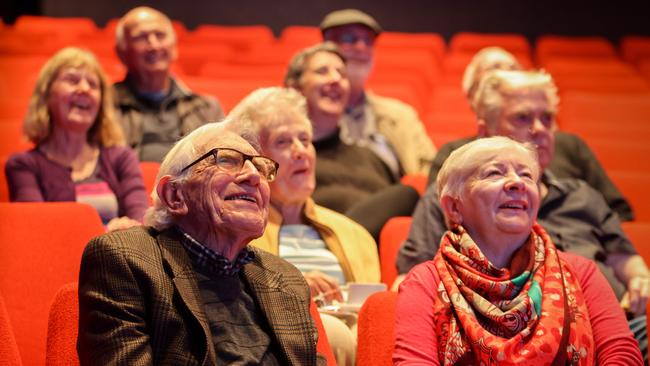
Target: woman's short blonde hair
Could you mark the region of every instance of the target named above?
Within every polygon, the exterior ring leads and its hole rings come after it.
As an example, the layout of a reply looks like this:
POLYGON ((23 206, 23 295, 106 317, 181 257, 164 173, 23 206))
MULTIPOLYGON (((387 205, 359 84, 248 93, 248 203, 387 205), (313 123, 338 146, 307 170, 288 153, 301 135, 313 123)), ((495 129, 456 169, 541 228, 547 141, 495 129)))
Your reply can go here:
POLYGON ((456 199, 462 199, 462 193, 471 176, 482 166, 507 149, 518 149, 529 155, 534 163, 533 170, 540 174, 540 169, 537 152, 535 146, 529 142, 521 143, 504 136, 495 136, 491 137, 481 138, 468 143, 453 151, 445 161, 442 166, 438 174, 436 182, 437 193, 440 200, 446 196, 452 197, 456 199))
POLYGON ((40 71, 29 105, 23 128, 26 135, 33 143, 39 144, 47 139, 50 135, 53 125, 48 105, 50 90, 53 82, 64 68, 88 68, 96 74, 100 82, 101 99, 96 119, 88 132, 88 141, 103 146, 124 145, 124 137, 121 127, 116 121, 114 116, 112 90, 102 69, 100 64, 91 52, 73 47, 68 47, 59 51, 47 61, 40 71))
POLYGON ((495 70, 489 72, 482 78, 472 101, 472 107, 476 114, 478 119, 484 120, 490 128, 494 127, 500 117, 504 97, 513 96, 524 91, 538 91, 544 93, 551 108, 557 111, 559 100, 557 92, 557 88, 550 74, 543 71, 517 71, 495 70))
POLYGON ((297 118, 305 124, 311 132, 312 126, 307 114, 307 105, 306 100, 302 94, 296 90, 291 88, 277 87, 268 87, 264 88, 260 88, 252 92, 240 101, 229 114, 234 123, 242 125, 258 134, 263 149, 266 145, 269 133, 272 129, 287 122, 289 117, 293 119, 297 118))

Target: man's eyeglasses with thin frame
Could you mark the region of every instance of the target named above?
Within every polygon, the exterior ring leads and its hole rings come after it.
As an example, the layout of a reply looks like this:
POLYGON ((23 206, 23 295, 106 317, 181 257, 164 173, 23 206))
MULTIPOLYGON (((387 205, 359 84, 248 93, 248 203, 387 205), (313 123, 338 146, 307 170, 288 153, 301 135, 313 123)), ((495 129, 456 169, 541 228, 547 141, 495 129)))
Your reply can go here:
POLYGON ((273 160, 267 157, 259 155, 251 155, 245 154, 237 150, 229 148, 214 148, 195 160, 181 170, 181 173, 189 169, 189 168, 210 157, 214 157, 214 165, 224 171, 235 174, 239 173, 246 161, 250 161, 258 171, 268 182, 272 182, 276 177, 279 164, 273 160))

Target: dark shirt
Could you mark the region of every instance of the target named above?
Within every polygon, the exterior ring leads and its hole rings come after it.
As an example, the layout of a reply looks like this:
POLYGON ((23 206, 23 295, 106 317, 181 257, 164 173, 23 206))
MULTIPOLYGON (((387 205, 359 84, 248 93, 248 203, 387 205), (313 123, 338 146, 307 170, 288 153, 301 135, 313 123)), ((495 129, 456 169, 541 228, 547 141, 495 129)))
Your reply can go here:
POLYGON ((338 131, 333 136, 314 142, 317 154, 316 167, 316 187, 313 197, 314 201, 320 205, 344 214, 349 208, 367 198, 374 193, 395 183, 396 179, 390 170, 376 154, 366 147, 345 144, 340 140, 338 131))
MULTIPOLYGON (((637 254, 635 249, 622 230, 618 216, 609 208, 601 195, 583 181, 569 178, 557 179, 548 170, 541 178, 548 188, 548 193, 541 202, 537 221, 549 234, 554 243, 560 250, 577 254, 595 261, 611 285, 619 299, 625 291, 625 286, 616 277, 612 269, 604 264, 609 253, 637 254)), ((435 186, 431 185, 416 207, 408 238, 398 253, 396 264, 400 273, 406 273, 415 265, 432 259, 438 250, 440 240, 446 229, 443 212, 438 201, 435 186)))
POLYGON ((183 244, 192 263, 198 283, 199 290, 210 328, 218 365, 280 365, 279 348, 274 343, 270 327, 254 298, 250 289, 239 274, 241 267, 255 258, 253 252, 245 248, 233 262, 199 243, 184 232, 183 244))
MULTIPOLYGON (((555 135, 555 151, 550 166, 546 169, 551 171, 557 178, 576 178, 584 181, 603 195, 610 208, 617 213, 622 221, 629 221, 634 220, 634 214, 632 208, 608 176, 587 144, 579 137, 573 134, 558 131, 555 135)), ((428 186, 435 182, 438 173, 444 162, 452 151, 475 139, 477 137, 467 137, 450 142, 442 146, 437 153, 429 174, 428 186)))

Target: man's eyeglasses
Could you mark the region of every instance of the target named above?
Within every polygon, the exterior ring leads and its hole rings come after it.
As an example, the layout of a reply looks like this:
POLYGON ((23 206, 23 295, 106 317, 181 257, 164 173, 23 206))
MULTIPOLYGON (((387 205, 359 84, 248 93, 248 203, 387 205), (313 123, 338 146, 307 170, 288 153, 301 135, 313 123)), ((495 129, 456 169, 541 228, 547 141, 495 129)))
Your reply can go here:
POLYGON ((207 158, 212 157, 214 158, 214 164, 222 170, 231 173, 235 174, 240 172, 243 166, 246 161, 251 161, 254 166, 263 177, 269 182, 273 181, 276 177, 279 164, 272 159, 259 155, 254 156, 245 154, 236 150, 228 148, 214 148, 203 155, 181 170, 181 174, 183 172, 207 158))
POLYGON ((360 41, 361 41, 367 46, 372 46, 374 43, 376 37, 371 34, 363 34, 347 33, 343 32, 337 36, 338 43, 350 44, 353 45, 360 41))

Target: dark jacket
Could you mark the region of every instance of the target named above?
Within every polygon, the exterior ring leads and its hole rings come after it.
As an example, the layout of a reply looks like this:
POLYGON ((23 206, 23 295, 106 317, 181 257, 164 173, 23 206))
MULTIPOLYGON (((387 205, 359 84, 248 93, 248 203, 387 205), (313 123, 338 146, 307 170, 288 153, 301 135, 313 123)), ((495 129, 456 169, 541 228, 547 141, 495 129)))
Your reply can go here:
POLYGON ((154 102, 138 96, 131 84, 128 75, 124 80, 113 85, 115 104, 118 118, 122 126, 127 144, 133 148, 141 161, 161 161, 167 151, 172 147, 175 142, 195 129, 208 122, 220 121, 225 116, 217 100, 211 97, 201 96, 190 91, 173 78, 171 80, 171 89, 168 95, 158 102, 154 102), (157 143, 166 147, 164 152, 159 153, 154 157, 142 155, 142 146, 149 143, 157 143), (145 133, 145 128, 149 126, 150 132, 145 133))

